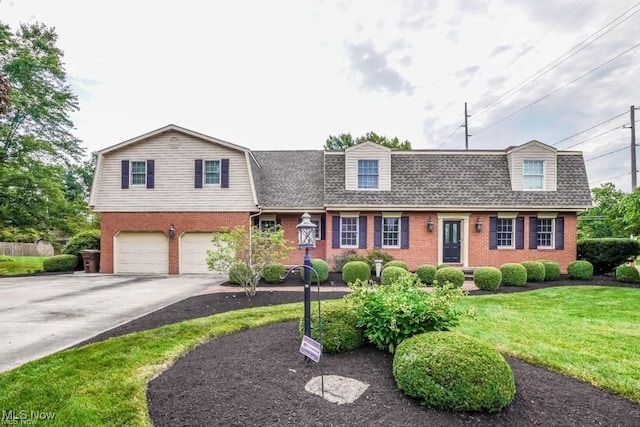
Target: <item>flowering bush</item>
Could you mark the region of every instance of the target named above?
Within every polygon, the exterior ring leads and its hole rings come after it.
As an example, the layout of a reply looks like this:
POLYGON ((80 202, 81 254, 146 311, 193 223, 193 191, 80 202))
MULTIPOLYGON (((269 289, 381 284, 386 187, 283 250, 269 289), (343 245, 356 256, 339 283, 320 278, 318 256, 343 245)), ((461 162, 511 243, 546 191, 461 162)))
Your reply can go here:
POLYGON ((357 280, 349 285, 353 292, 344 297, 347 303, 355 312, 358 319, 357 326, 364 328, 364 334, 368 340, 379 348, 393 353, 398 344, 408 337, 428 331, 446 330, 457 325, 460 317, 463 313, 455 309, 455 303, 466 294, 461 288, 447 283, 437 287, 431 292, 425 292, 419 281, 415 279, 414 275, 408 274, 402 276, 387 286, 377 286, 371 281, 365 281, 357 280))

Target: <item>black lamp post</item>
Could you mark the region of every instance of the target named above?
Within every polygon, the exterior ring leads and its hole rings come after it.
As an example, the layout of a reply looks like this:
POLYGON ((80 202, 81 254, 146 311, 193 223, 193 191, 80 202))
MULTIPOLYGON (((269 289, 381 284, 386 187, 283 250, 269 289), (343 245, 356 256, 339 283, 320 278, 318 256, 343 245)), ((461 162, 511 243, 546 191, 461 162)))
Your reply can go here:
POLYGON ((305 335, 311 337, 311 315, 310 298, 311 270, 312 266, 309 251, 310 248, 315 248, 315 231, 317 226, 310 221, 310 215, 305 212, 302 216, 302 222, 297 225, 298 235, 298 244, 300 248, 305 248, 304 263, 304 276, 305 280, 304 289, 304 329, 305 335))

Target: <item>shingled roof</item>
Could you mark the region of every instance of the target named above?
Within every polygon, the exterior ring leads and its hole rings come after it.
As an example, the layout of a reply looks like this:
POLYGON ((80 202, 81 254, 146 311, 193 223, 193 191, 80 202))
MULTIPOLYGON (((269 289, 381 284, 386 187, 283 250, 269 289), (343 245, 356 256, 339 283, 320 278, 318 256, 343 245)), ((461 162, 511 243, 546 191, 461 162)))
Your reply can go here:
POLYGON ((391 191, 351 191, 345 189, 345 153, 317 151, 253 151, 257 163, 252 165, 259 202, 263 209, 352 209, 356 208, 468 210, 473 209, 533 210, 537 209, 580 210, 591 207, 591 197, 583 157, 580 153, 557 153, 557 191, 512 191, 506 151, 460 152, 415 151, 391 153, 391 191))
POLYGON ((516 209, 529 208, 583 209, 591 206, 590 192, 583 157, 578 153, 557 155, 558 191, 512 191, 506 152, 487 153, 415 152, 396 152, 391 154, 391 191, 345 191, 345 154, 328 154, 325 158, 325 203, 328 208, 353 207, 357 206, 382 208, 390 206, 401 208, 479 209, 486 208, 516 209))

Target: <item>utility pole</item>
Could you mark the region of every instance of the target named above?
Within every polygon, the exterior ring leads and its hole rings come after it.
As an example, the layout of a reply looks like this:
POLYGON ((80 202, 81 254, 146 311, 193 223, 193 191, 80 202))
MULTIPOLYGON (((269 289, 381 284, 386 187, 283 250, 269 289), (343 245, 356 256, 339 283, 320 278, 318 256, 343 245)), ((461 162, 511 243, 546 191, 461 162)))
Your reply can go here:
POLYGON ((470 117, 467 113, 467 102, 465 102, 465 109, 464 113, 465 117, 465 122, 464 126, 465 130, 465 149, 467 150, 469 149, 468 144, 469 135, 468 128, 468 117, 470 117))
POLYGON ((631 190, 632 192, 636 189, 637 185, 637 178, 636 155, 636 151, 635 128, 635 107, 632 105, 630 108, 630 118, 631 140, 631 190))

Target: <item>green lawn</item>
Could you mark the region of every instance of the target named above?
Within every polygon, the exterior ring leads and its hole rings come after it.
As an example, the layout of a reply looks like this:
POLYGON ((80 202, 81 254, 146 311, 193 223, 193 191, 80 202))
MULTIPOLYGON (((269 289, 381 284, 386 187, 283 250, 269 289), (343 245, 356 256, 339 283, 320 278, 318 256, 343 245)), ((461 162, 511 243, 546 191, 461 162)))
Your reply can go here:
POLYGON ((12 256, 10 261, 2 261, 3 256, 0 259, 0 275, 14 275, 25 274, 38 273, 43 271, 43 261, 48 257, 44 256, 12 256))
MULTIPOLYGON (((147 413, 145 387, 150 378, 164 370, 180 356, 211 338, 277 322, 298 319, 303 311, 299 303, 236 311, 192 320, 129 335, 54 354, 0 375, 0 409, 11 410, 25 409, 56 413, 55 421, 46 425, 150 425, 147 413)), ((464 320, 458 330, 494 343, 499 350, 591 382, 599 387, 633 400, 640 400, 640 289, 581 286, 550 288, 530 292, 465 298, 463 306, 478 308, 477 321, 464 320)))

